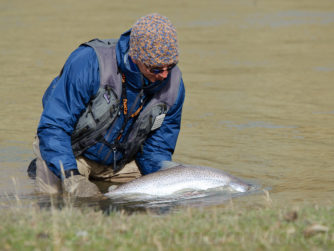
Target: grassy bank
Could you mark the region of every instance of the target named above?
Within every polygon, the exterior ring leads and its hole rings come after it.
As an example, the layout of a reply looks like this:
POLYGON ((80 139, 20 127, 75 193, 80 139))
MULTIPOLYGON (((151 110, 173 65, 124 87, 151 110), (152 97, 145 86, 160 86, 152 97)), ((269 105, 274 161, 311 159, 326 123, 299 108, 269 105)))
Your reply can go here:
POLYGON ((36 206, 24 209, 18 207, 7 210, 1 210, 0 219, 0 236, 1 250, 141 250, 261 250, 265 249, 296 250, 334 249, 334 206, 321 206, 307 205, 298 208, 281 208, 276 206, 248 209, 248 210, 237 208, 233 205, 223 207, 182 209, 170 214, 159 216, 148 213, 140 213, 128 214, 124 212, 113 212, 107 215, 92 209, 79 209, 68 206, 62 209, 40 209, 36 206))

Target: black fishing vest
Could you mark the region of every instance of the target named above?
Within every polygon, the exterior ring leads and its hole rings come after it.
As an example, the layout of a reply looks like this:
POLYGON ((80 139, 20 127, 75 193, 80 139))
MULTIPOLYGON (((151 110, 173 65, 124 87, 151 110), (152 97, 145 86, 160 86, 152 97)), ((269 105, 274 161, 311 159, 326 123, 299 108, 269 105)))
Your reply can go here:
MULTIPOLYGON (((121 109, 122 81, 122 75, 118 69, 116 55, 116 48, 117 40, 113 39, 104 40, 94 39, 82 45, 92 47, 97 55, 99 65, 100 77, 100 86, 96 95, 92 97, 86 109, 80 117, 71 136, 73 153, 77 156, 81 155, 84 151, 98 142, 105 143, 104 135, 117 119, 118 115, 121 109)), ((114 164, 114 171, 120 170, 124 165, 132 160, 151 131, 158 129, 163 122, 164 118, 171 106, 175 103, 178 94, 181 77, 181 73, 178 67, 174 67, 170 73, 169 79, 163 87, 152 96, 134 122, 131 129, 123 142, 117 144, 117 150, 121 150, 123 154, 123 159, 114 164)))

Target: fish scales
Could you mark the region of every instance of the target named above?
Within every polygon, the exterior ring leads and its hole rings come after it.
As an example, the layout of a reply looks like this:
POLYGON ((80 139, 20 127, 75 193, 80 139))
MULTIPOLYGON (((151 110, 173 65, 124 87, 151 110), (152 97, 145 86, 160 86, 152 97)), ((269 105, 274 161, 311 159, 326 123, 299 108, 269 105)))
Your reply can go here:
POLYGON ((200 166, 180 165, 182 164, 149 174, 127 183, 119 186, 115 189, 111 190, 105 195, 112 198, 133 195, 145 195, 159 197, 169 196, 184 191, 195 191, 212 189, 217 188, 224 188, 232 192, 245 192, 251 189, 251 185, 248 184, 240 179, 229 174, 221 170, 213 168, 200 166))

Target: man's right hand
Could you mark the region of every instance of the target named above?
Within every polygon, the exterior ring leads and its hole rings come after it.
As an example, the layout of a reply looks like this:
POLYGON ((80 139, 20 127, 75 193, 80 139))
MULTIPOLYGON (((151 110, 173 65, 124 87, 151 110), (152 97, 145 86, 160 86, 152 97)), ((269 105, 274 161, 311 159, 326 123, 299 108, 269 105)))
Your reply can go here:
POLYGON ((88 180, 87 178, 81 175, 73 175, 63 180, 63 191, 71 195, 78 197, 95 197, 101 195, 101 193, 96 185, 88 180))

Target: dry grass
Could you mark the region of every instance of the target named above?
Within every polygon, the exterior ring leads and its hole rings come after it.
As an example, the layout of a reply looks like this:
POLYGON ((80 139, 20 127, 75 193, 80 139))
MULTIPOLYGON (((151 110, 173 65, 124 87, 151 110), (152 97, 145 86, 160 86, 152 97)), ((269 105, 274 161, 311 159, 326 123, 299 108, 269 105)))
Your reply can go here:
POLYGON ((198 208, 185 208, 173 213, 162 215, 158 215, 150 213, 135 213, 129 214, 123 211, 113 212, 107 215, 101 211, 90 208, 76 208, 69 204, 61 209, 50 208, 42 209, 35 205, 24 208, 19 206, 13 207, 9 210, 2 210, 0 217, 1 222, 0 231, 0 240, 3 250, 92 250, 151 250, 253 250, 272 249, 276 250, 317 249, 334 249, 334 222, 332 216, 334 212, 334 206, 324 206, 306 205, 296 208, 282 208, 273 205, 269 206, 248 208, 238 208, 232 204, 222 207, 198 208))

